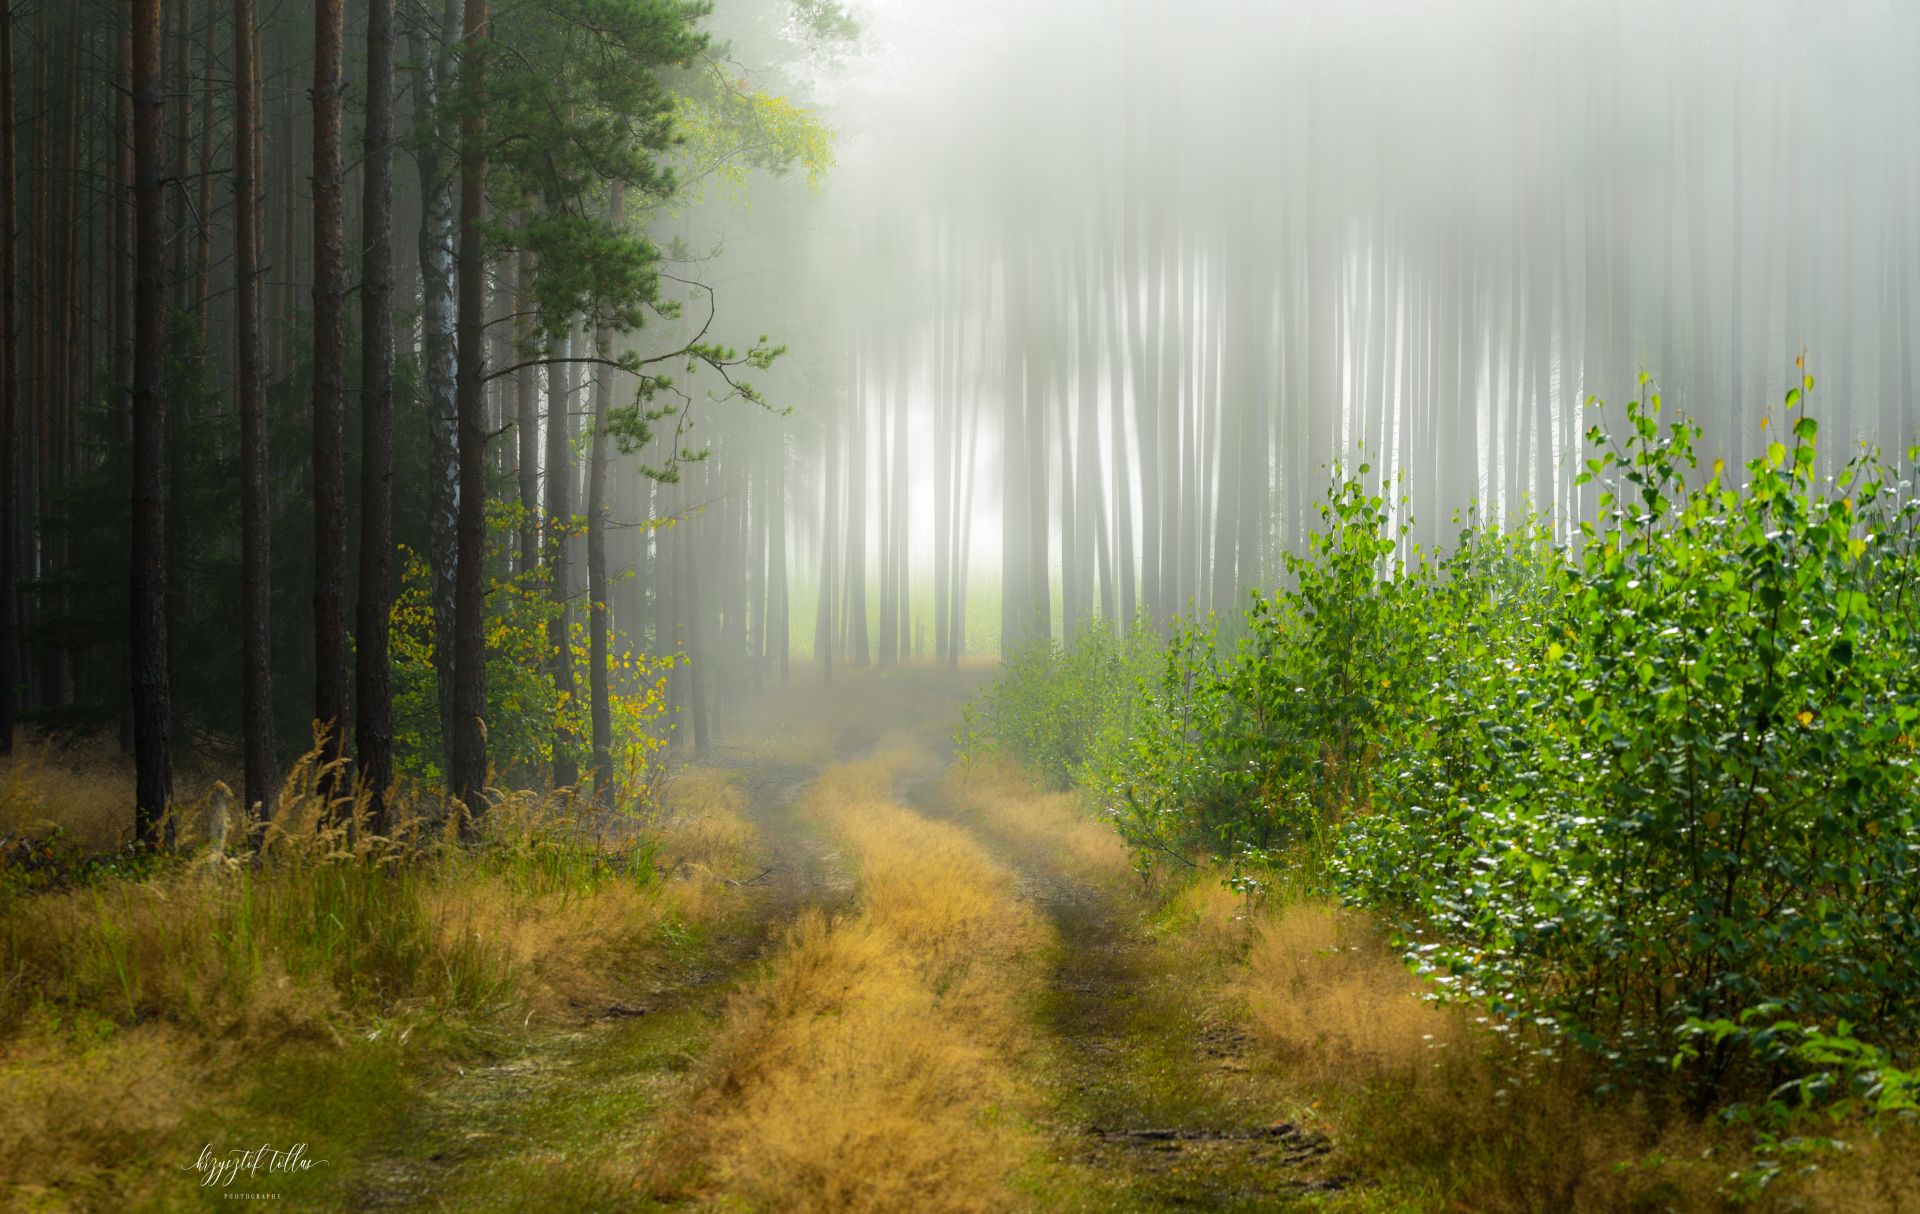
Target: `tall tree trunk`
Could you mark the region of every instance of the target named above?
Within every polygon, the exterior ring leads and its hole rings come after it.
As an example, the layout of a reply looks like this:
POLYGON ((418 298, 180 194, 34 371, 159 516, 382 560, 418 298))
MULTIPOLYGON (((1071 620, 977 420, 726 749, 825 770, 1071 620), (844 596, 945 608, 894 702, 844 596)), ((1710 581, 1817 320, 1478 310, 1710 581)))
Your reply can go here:
POLYGON ((895 597, 899 618, 896 631, 900 659, 905 660, 913 656, 912 641, 909 541, 911 527, 908 479, 911 465, 908 432, 910 414, 906 356, 903 350, 896 368, 897 386, 897 410, 894 423, 893 486, 894 493, 892 539, 894 547, 893 572, 896 585, 895 597))
POLYGON ((1128 295, 1132 281, 1122 276, 1117 290, 1107 296, 1109 315, 1109 418, 1114 476, 1115 529, 1114 546, 1118 560, 1117 608, 1116 625, 1123 630, 1131 627, 1139 608, 1136 580, 1132 479, 1135 445, 1126 423, 1126 401, 1129 390, 1123 352, 1127 344, 1128 295))
POLYGON ((394 0, 369 0, 362 250, 362 410, 361 537, 356 632, 356 745, 358 776, 370 797, 371 827, 382 834, 387 828, 386 795, 393 778, 393 719, 389 667, 389 632, 393 539, 392 500, 393 456, 393 333, 390 315, 393 288, 392 215, 392 113, 394 0))
POLYGON ((847 627, 846 659, 852 666, 865 667, 871 660, 867 608, 866 543, 867 506, 866 485, 868 466, 867 414, 865 368, 861 365, 856 372, 853 420, 848 441, 845 573, 847 578, 843 611, 847 627))
POLYGON ((777 654, 781 684, 787 685, 790 678, 790 594, 787 563, 786 441, 783 434, 776 446, 772 503, 773 517, 770 530, 770 600, 772 643, 777 654))
POLYGON ((242 563, 242 710, 244 797, 249 815, 258 815, 273 796, 277 779, 273 711, 271 645, 271 520, 267 434, 262 387, 257 204, 260 167, 256 158, 259 66, 253 50, 257 0, 235 0, 234 231, 236 258, 236 376, 240 432, 242 563))
POLYGON ((16 417, 20 383, 16 321, 16 294, 18 277, 15 106, 12 5, 0 2, 0 755, 13 753, 19 633, 16 606, 16 545, 19 532, 17 472, 16 417))
MULTIPOLYGON (((589 586, 589 677, 595 801, 610 806, 613 775, 609 673, 609 586, 606 531, 607 517, 608 428, 612 405, 613 369, 603 366, 598 369, 593 388, 593 408, 587 512, 587 555, 589 586)), ((624 223, 624 182, 616 178, 609 187, 609 223, 617 232, 624 223)), ((614 357, 612 328, 603 323, 596 332, 595 353, 604 360, 614 357)))
POLYGON ((220 0, 208 0, 202 70, 197 209, 198 215, 198 238, 194 262, 193 308, 196 332, 204 336, 207 332, 213 246, 212 207, 213 203, 214 101, 215 94, 214 69, 220 0))
POLYGON ((167 218, 165 208, 166 168, 163 151, 164 97, 161 68, 161 0, 131 0, 131 91, 134 109, 135 221, 135 287, 131 503, 130 650, 136 774, 136 837, 146 846, 170 846, 173 832, 170 820, 162 827, 172 794, 170 669, 168 646, 166 540, 166 394, 165 373, 166 267, 164 263, 167 218))
POLYGON ((822 517, 820 535, 819 577, 815 637, 815 656, 821 663, 824 681, 831 682, 836 637, 834 588, 837 575, 835 564, 838 519, 836 505, 840 440, 830 422, 821 437, 825 452, 822 482, 822 517))
POLYGON ((450 46, 461 30, 461 0, 444 0, 438 31, 429 31, 425 20, 416 19, 409 28, 414 80, 415 159, 422 203, 417 245, 421 275, 422 393, 427 413, 428 489, 427 541, 434 626, 433 660, 436 674, 443 760, 450 773, 455 729, 453 658, 456 608, 457 526, 460 487, 457 442, 454 226, 454 193, 440 153, 444 123, 442 103, 452 79, 453 54, 434 48, 450 46))
MULTIPOLYGON (((701 570, 703 545, 688 537, 676 545, 682 563, 681 580, 684 597, 685 647, 690 679, 690 706, 696 755, 707 755, 710 745, 710 727, 708 710, 709 672, 710 657, 704 643, 704 605, 701 595, 701 570)), ((708 465, 703 463, 698 466, 705 482, 708 465)))
POLYGON ((764 689, 767 649, 768 571, 767 535, 770 515, 769 472, 765 465, 764 444, 755 443, 747 475, 746 536, 747 540, 746 575, 747 645, 754 690, 764 689))
POLYGON ((876 661, 883 667, 895 665, 899 658, 901 638, 897 630, 898 612, 894 538, 893 488, 895 479, 903 475, 903 470, 893 463, 891 456, 890 427, 900 426, 900 403, 889 391, 882 389, 876 427, 879 451, 876 491, 879 529, 878 539, 880 586, 876 661))
MULTIPOLYGON (((951 377, 957 362, 957 308, 950 308, 942 299, 936 326, 933 407, 935 420, 933 497, 934 503, 934 620, 936 661, 944 662, 947 655, 951 560, 953 467, 952 453, 957 449, 954 433, 958 394, 953 390, 951 377)), ((942 278, 951 273, 950 237, 941 243, 942 278)))
POLYGON ((341 132, 344 49, 344 0, 315 0, 315 57, 312 97, 313 349, 312 442, 314 514, 314 593, 315 719, 328 732, 327 757, 344 755, 349 716, 348 561, 344 418, 345 326, 344 203, 341 132))
POLYGON ((526 353, 532 334, 533 304, 531 286, 534 270, 534 256, 523 251, 518 256, 517 290, 514 325, 516 362, 523 363, 516 372, 518 467, 517 483, 521 511, 517 536, 519 552, 519 571, 526 574, 539 566, 539 448, 540 438, 537 369, 526 353))
MULTIPOLYGON (((133 152, 134 106, 131 91, 131 22, 122 25, 117 47, 115 135, 118 146, 114 179, 116 197, 113 218, 115 232, 113 378, 113 402, 117 413, 113 433, 131 452, 133 436, 133 347, 135 328, 135 248, 137 241, 133 201, 136 176, 133 152)), ((119 694, 119 741, 121 753, 131 756, 135 739, 130 683, 119 694)), ((9 470, 16 479, 14 491, 7 499, 16 511, 20 508, 17 447, 9 470)), ((18 630, 20 606, 16 597, 8 600, 18 630)), ((17 521, 9 551, 17 557, 19 542, 17 521)), ((18 664, 10 686, 17 694, 19 682, 18 664)), ((17 664, 20 655, 17 642, 8 652, 17 664)), ((15 277, 7 276, 8 291, 12 291, 15 277)), ((6 135, 10 142, 14 126, 9 122, 6 135)), ((17 442, 17 418, 11 440, 17 442)), ((14 343, 15 358, 19 357, 19 342, 14 343)), ((17 218, 9 231, 17 231, 17 218)))
POLYGON ((448 789, 467 809, 469 824, 481 813, 487 767, 484 719, 486 711, 485 650, 484 646, 486 442, 484 427, 485 278, 484 235, 487 163, 483 106, 484 58, 480 47, 489 30, 488 0, 464 0, 462 85, 466 96, 461 121, 460 240, 458 270, 458 363, 457 386, 459 484, 454 652, 454 724, 448 789))
MULTIPOLYGON (((570 397, 573 384, 571 333, 553 348, 548 373, 548 410, 546 428, 545 483, 546 544, 552 612, 547 624, 549 673, 562 700, 571 700, 576 689, 568 626, 568 608, 571 591, 570 533, 573 510, 572 494, 573 462, 569 440, 570 397)), ((577 765, 572 754, 573 736, 556 717, 551 780, 555 788, 570 787, 578 781, 577 765)))
POLYGON ((192 0, 172 0, 177 17, 173 49, 173 80, 170 90, 175 99, 172 147, 174 158, 173 191, 172 254, 173 264, 171 285, 175 307, 184 312, 189 305, 190 281, 188 258, 190 225, 201 217, 190 215, 188 200, 192 146, 191 133, 192 111, 191 98, 191 30, 192 0))

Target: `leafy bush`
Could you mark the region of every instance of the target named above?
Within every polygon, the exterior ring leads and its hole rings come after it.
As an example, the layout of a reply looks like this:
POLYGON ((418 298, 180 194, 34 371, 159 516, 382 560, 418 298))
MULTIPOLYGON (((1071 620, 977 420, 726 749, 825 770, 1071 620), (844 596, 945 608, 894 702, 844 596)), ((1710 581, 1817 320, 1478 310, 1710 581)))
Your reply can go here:
POLYGON ((1135 683, 1145 663, 1157 657, 1159 640, 1143 620, 1123 635, 1103 621, 1085 627, 1070 647, 1050 640, 1035 641, 1006 655, 1001 676, 968 713, 992 747, 1017 759, 1056 789, 1070 788, 1079 778, 1091 752, 1102 737, 1124 726, 1135 683))
POLYGON ((1920 786, 1914 763, 1920 711, 1920 504, 1903 472, 1864 452, 1831 480, 1815 475, 1818 425, 1800 409, 1810 378, 1786 399, 1784 431, 1734 484, 1718 461, 1702 476, 1690 422, 1661 422, 1658 396, 1631 402, 1620 442, 1596 425, 1581 481, 1600 489, 1598 512, 1564 545, 1535 523, 1505 531, 1468 523, 1451 553, 1401 558, 1381 499, 1350 479, 1333 486, 1307 554, 1289 561, 1292 587, 1254 600, 1238 650, 1225 656, 1205 627, 1177 626, 1153 676, 1136 678, 1130 704, 1117 706, 1110 665, 1062 652, 1015 658, 988 714, 995 737, 1020 757, 1077 780, 1144 858, 1206 850, 1254 874, 1282 867, 1296 880, 1385 911, 1404 926, 1411 959, 1453 995, 1576 1043, 1631 1073, 1679 1072, 1696 1110, 1821 1072, 1798 1025, 1826 1040, 1859 1037, 1878 1074, 1899 1074, 1920 1024, 1920 786))
MULTIPOLYGON (((575 768, 587 774, 592 770, 590 708, 587 692, 591 660, 585 624, 575 617, 568 628, 576 678, 574 695, 563 695, 550 674, 547 626, 558 609, 551 595, 548 568, 513 574, 491 574, 486 599, 487 731, 496 784, 537 785, 553 760, 555 746, 569 747, 575 768)), ((416 554, 404 551, 401 586, 391 611, 397 766, 401 775, 424 786, 440 785, 442 752, 430 570, 416 554)), ((660 772, 657 756, 666 743, 667 675, 677 658, 634 654, 618 630, 609 630, 609 703, 613 727, 615 784, 622 796, 650 800, 660 772)), ((489 517, 490 570, 504 568, 519 520, 518 504, 494 504, 489 517)))

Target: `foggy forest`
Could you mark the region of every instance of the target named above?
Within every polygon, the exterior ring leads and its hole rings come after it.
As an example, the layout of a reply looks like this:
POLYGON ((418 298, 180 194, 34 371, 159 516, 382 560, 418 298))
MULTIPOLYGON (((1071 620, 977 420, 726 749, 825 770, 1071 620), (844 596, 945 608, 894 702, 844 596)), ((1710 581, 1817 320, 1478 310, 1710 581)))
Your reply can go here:
POLYGON ((238 1198, 329 1210, 1151 1211, 1908 1211, 1920 1209, 1920 318, 1920 7, 1880 0, 0 0, 0 1208, 177 1211, 238 1198))

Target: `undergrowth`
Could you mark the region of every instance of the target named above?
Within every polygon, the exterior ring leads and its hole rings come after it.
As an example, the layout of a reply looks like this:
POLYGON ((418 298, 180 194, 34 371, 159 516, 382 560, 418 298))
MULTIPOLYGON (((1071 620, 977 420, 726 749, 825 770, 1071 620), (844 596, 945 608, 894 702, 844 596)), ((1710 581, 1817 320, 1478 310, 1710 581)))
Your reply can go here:
POLYGON ((1657 395, 1631 403, 1623 441, 1593 426, 1583 480, 1599 489, 1598 511, 1567 545, 1536 523, 1505 530, 1469 523, 1448 553, 1410 550, 1362 468, 1330 491, 1307 554, 1290 559, 1287 587, 1255 597, 1232 653, 1207 623, 1084 634, 1072 649, 1041 647, 1018 654, 970 716, 963 744, 1002 750, 1056 786, 1075 784, 1127 842, 1141 871, 1222 863, 1242 894, 1292 890, 1369 909, 1436 996, 1470 1008, 1529 1057, 1580 1056, 1582 1091, 1642 1104, 1647 1124, 1731 1123, 1759 1153, 1729 1181, 1735 1191, 1799 1170, 1805 1152, 1864 1126, 1896 1132, 1920 1105, 1912 1064, 1920 1017, 1920 776, 1914 762, 1920 693, 1920 507, 1908 470, 1865 451, 1831 480, 1815 475, 1818 425, 1802 411, 1810 376, 1769 423, 1779 436, 1737 481, 1722 464, 1700 469, 1690 422, 1661 422, 1657 395))
POLYGON ((754 844, 738 795, 716 774, 686 774, 643 818, 604 810, 566 793, 499 791, 475 838, 462 842, 459 822, 429 819, 427 801, 401 793, 389 833, 371 830, 365 797, 325 795, 331 772, 316 749, 293 767, 276 802, 253 829, 229 818, 224 787, 174 811, 203 841, 170 854, 88 851, 62 843, 63 778, 39 788, 32 766, 15 765, 0 805, 14 839, 0 868, 0 1069, 11 1097, 0 1112, 0 1192, 53 1191, 81 1204, 113 1209, 145 1199, 179 1161, 167 1155, 191 1129, 219 1121, 274 1069, 301 1059, 351 1058, 342 1093, 391 1070, 403 1087, 446 1060, 506 1049, 530 1027, 592 1021, 653 983, 690 931, 720 916, 754 844), (399 1048, 386 1064, 368 1053, 399 1048))

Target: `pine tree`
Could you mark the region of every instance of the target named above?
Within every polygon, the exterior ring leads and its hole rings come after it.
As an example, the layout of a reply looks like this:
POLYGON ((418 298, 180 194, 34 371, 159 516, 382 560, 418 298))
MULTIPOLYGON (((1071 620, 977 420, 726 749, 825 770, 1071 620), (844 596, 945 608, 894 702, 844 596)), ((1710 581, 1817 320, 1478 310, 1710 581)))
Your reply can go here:
POLYGON ((167 615, 166 478, 166 180, 162 133, 165 99, 161 69, 161 0, 131 0, 131 93, 133 108, 135 262, 131 505, 130 650, 136 782, 136 837, 147 846, 171 846, 173 830, 167 812, 172 798, 171 697, 167 615))
POLYGON ((389 637, 393 541, 392 496, 393 460, 393 330, 390 314, 393 289, 392 110, 394 28, 394 0, 369 0, 367 102, 365 135, 361 315, 363 420, 362 425, 360 578, 356 624, 356 751, 359 777, 371 799, 370 810, 376 831, 386 827, 386 792, 393 779, 393 721, 389 637))
POLYGON ((234 199, 236 270, 236 379, 240 433, 242 564, 242 711, 244 799, 248 813, 257 813, 273 796, 277 781, 274 731, 271 608, 271 509, 260 324, 258 222, 259 165, 256 158, 259 117, 259 65, 254 55, 257 0, 235 0, 234 199))

